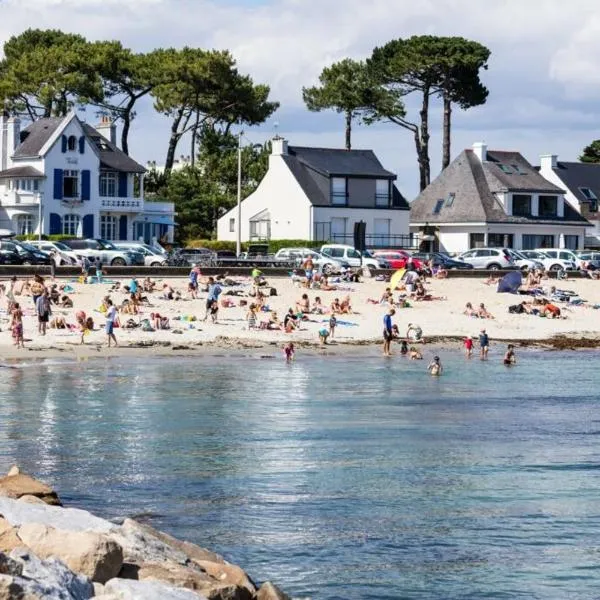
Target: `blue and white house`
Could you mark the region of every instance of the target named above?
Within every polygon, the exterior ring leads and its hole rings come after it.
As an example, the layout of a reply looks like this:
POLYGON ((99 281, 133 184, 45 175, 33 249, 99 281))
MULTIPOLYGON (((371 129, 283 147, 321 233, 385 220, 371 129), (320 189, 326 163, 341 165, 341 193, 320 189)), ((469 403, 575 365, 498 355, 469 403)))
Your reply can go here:
POLYGON ((116 126, 105 116, 95 128, 81 120, 72 112, 64 117, 43 118, 33 122, 22 130, 19 118, 0 116, 0 228, 12 229, 19 234, 65 234, 79 237, 129 241, 142 239, 148 243, 154 239, 173 240, 175 211, 172 203, 146 202, 144 198, 144 180, 145 168, 119 149, 116 144, 116 126))

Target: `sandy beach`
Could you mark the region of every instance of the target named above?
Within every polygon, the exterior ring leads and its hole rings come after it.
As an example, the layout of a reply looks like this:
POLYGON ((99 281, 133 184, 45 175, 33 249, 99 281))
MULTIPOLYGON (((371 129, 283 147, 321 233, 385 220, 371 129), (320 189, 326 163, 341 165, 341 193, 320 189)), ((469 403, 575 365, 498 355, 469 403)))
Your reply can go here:
MULTIPOLYGON (((226 348, 233 350, 279 346, 291 340, 300 346, 319 345, 318 332, 327 323, 329 315, 310 314, 295 332, 247 328, 247 306, 240 306, 241 299, 250 303, 254 300, 246 294, 252 289, 251 278, 235 277, 240 285, 223 288, 221 299, 230 298, 236 306, 220 308, 217 322, 204 321, 206 292, 198 291, 198 299, 190 299, 187 290, 188 279, 165 279, 182 296, 181 300, 167 300, 162 297, 162 279, 155 279, 157 285, 138 315, 120 315, 121 324, 132 318, 137 323, 157 312, 169 318, 170 330, 143 331, 141 327, 114 329, 120 346, 107 349, 103 314, 98 310, 104 296, 109 295, 117 307, 128 295, 122 290, 112 290, 114 283, 84 284, 71 280, 56 280, 57 285, 67 284, 72 287, 73 308, 66 309, 52 306, 52 317, 64 317, 67 323, 76 324, 75 313, 82 310, 95 321, 95 329, 85 336, 85 344, 81 346, 79 331, 49 328, 46 336, 39 335, 32 297, 25 295, 15 297, 25 311, 24 324, 25 349, 14 348, 5 296, 0 299, 0 350, 5 358, 75 357, 188 353, 226 348), (244 295, 226 295, 230 290, 244 295)), ((508 313, 508 306, 532 297, 497 293, 495 285, 486 285, 483 279, 454 278, 428 281, 426 288, 433 296, 447 299, 417 302, 410 300, 410 308, 396 308, 395 321, 403 337, 410 322, 420 325, 426 340, 437 342, 455 342, 467 335, 476 336, 482 328, 486 329, 492 341, 509 340, 544 345, 557 336, 564 336, 564 346, 577 345, 577 340, 586 340, 582 345, 594 346, 600 343, 600 313, 592 307, 600 304, 600 281, 580 278, 565 281, 543 280, 543 287, 555 286, 575 292, 586 302, 581 305, 559 304, 565 318, 553 319, 530 315, 508 313), (495 319, 480 319, 463 315, 467 301, 477 307, 482 301, 495 319)), ((294 308, 304 292, 312 303, 318 295, 327 309, 335 298, 351 297, 352 314, 339 315, 334 337, 326 347, 330 350, 380 343, 383 317, 389 306, 371 303, 368 299, 379 300, 388 283, 367 278, 359 283, 340 283, 341 290, 329 291, 302 288, 289 278, 269 278, 269 286, 277 289, 277 294, 266 299, 269 308, 282 320, 289 307, 294 308)), ((269 312, 259 312, 256 325, 269 318, 269 312)), ((112 280, 125 285, 130 280, 112 280)))

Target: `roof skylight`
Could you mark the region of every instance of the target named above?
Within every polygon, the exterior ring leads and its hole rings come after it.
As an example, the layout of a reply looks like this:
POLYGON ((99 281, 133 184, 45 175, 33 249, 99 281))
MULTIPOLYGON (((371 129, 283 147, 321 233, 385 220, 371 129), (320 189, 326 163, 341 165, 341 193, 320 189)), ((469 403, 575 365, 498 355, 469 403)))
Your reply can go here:
POLYGON ((432 214, 439 214, 445 202, 445 199, 438 199, 434 208, 432 212, 432 214))

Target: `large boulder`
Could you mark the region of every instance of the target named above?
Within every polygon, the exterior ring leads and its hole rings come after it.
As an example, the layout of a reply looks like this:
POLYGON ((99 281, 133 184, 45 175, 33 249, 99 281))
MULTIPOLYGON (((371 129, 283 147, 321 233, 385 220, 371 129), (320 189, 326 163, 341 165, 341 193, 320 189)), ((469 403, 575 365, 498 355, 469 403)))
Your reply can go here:
POLYGON ((41 558, 57 557, 76 573, 80 573, 99 583, 103 583, 117 576, 123 564, 123 553, 121 547, 104 533, 71 531, 60 530, 37 523, 29 523, 21 526, 18 530, 18 536, 25 545, 41 558))
POLYGON ((0 552, 8 553, 18 547, 24 545, 17 534, 17 528, 12 526, 8 521, 1 517, 0 518, 0 552))
POLYGON ((12 552, 9 557, 4 559, 5 569, 7 564, 11 564, 10 569, 14 574, 0 574, 0 599, 8 600, 87 600, 93 597, 94 591, 91 582, 86 578, 70 571, 64 564, 56 559, 42 560, 26 550, 20 549, 12 552))
POLYGON ((47 485, 25 474, 18 472, 14 474, 10 474, 4 477, 0 478, 0 496, 17 499, 23 496, 34 496, 42 500, 47 504, 60 506, 61 504, 59 497, 53 489, 47 485))
POLYGON ((256 595, 256 600, 291 600, 290 597, 283 592, 275 585, 271 582, 267 581, 260 587, 256 595))
POLYGON ((120 600, 208 600, 206 597, 193 591, 181 588, 176 588, 157 581, 139 581, 123 579, 112 579, 105 584, 105 595, 96 597, 100 600, 113 600, 113 598, 120 600))
POLYGON ((256 590, 254 584, 245 572, 240 567, 230 564, 219 555, 189 542, 181 541, 165 533, 127 518, 120 529, 111 533, 111 537, 123 547, 125 563, 140 566, 146 564, 158 564, 164 562, 172 564, 187 565, 191 563, 199 567, 218 583, 230 586, 246 588, 253 595, 256 590))
POLYGON ((38 523, 59 529, 70 531, 94 531, 100 533, 106 533, 118 527, 109 521, 99 518, 84 510, 54 506, 31 504, 7 498, 0 497, 0 515, 13 526, 19 526, 26 523, 38 523))

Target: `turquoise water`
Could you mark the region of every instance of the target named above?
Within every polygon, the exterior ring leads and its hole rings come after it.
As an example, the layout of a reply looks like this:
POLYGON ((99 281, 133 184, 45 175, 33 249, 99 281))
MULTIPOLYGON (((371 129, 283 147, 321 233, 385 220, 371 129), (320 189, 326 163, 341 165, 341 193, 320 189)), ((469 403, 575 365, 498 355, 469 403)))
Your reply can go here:
POLYGON ((318 357, 300 354, 290 366, 278 354, 273 360, 227 355, 213 357, 103 360, 35 365, 0 370, 0 466, 4 471, 15 462, 56 486, 63 499, 109 518, 137 515, 154 526, 213 549, 245 567, 257 581, 271 578, 296 599, 492 598, 586 599, 600 596, 600 419, 598 353, 519 353, 520 365, 506 369, 495 355, 489 362, 465 361, 460 354, 441 354, 447 372, 438 379, 425 374, 425 361, 412 363, 398 356, 388 360, 372 354, 318 357))

